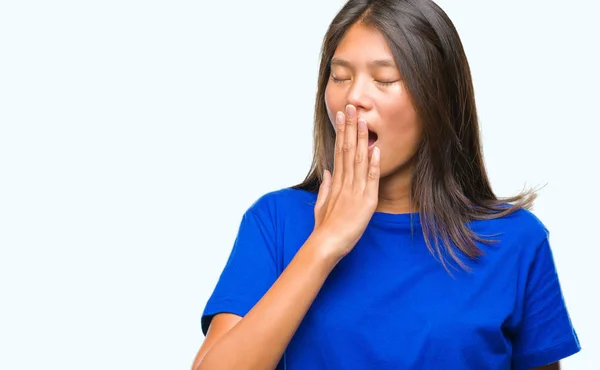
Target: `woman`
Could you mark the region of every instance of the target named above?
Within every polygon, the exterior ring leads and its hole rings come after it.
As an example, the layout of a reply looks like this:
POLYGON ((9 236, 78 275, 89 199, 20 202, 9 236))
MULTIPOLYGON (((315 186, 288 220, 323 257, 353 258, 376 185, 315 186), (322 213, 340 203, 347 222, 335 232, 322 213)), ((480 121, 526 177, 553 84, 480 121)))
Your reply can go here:
POLYGON ((323 44, 316 101, 314 160, 304 183, 264 195, 245 213, 231 254, 201 319, 206 338, 194 362, 194 369, 525 369, 537 368, 558 369, 558 361, 581 350, 562 296, 545 227, 528 209, 536 196, 532 191, 500 201, 491 190, 482 157, 477 116, 469 68, 458 34, 445 13, 430 0, 350 0, 333 20, 323 44))

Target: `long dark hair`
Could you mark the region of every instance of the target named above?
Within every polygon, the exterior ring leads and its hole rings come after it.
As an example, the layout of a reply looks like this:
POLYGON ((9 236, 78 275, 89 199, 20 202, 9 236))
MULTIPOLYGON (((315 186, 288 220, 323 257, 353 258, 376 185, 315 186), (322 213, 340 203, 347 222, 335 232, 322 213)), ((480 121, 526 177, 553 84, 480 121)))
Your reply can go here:
POLYGON ((317 193, 324 169, 333 169, 335 133, 329 120, 325 103, 325 91, 330 74, 330 61, 337 47, 347 30, 357 22, 380 31, 386 39, 423 128, 422 141, 416 154, 411 184, 411 202, 417 204, 427 246, 435 257, 447 268, 446 253, 464 269, 469 269, 458 256, 456 248, 473 260, 484 254, 474 241, 489 243, 496 242, 476 234, 467 225, 469 221, 502 217, 521 208, 531 209, 536 196, 535 190, 524 191, 516 196, 500 199, 493 192, 485 169, 479 134, 479 127, 470 68, 459 36, 453 24, 443 10, 430 0, 348 0, 332 22, 323 40, 315 108, 313 159, 310 170, 304 181, 292 187, 317 193))

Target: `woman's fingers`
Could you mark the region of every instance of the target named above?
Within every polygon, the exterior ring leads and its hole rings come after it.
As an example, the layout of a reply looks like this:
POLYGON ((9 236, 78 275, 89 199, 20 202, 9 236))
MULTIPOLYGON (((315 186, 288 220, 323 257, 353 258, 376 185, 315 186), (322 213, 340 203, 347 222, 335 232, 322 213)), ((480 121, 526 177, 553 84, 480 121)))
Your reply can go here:
POLYGON ((363 118, 359 119, 356 109, 353 105, 347 105, 345 114, 339 111, 336 116, 336 137, 333 174, 329 176, 326 195, 336 197, 343 187, 353 188, 358 194, 372 194, 377 195, 379 182, 379 169, 380 155, 378 147, 374 149, 369 162, 368 135, 367 122, 363 118))
POLYGON ((315 205, 315 209, 319 209, 323 207, 328 197, 330 191, 331 185, 331 175, 329 171, 325 169, 322 181, 320 185, 315 205))
POLYGON ((332 180, 330 192, 333 194, 337 194, 341 188, 343 179, 343 173, 344 153, 343 149, 345 137, 345 117, 343 112, 338 112, 336 116, 336 137, 334 159, 334 164, 332 180))
POLYGON ((378 199, 378 195, 380 174, 380 151, 378 147, 374 147, 367 174, 366 185, 364 193, 368 198, 376 200, 378 199))
POLYGON ((368 130, 366 121, 362 118, 358 119, 357 143, 354 161, 354 173, 353 188, 361 194, 363 193, 366 184, 367 172, 369 164, 368 159, 368 130))
POLYGON ((352 186, 354 178, 354 168, 357 140, 357 113, 356 108, 352 105, 346 105, 346 114, 345 137, 343 148, 343 166, 344 170, 343 181, 344 185, 352 186))

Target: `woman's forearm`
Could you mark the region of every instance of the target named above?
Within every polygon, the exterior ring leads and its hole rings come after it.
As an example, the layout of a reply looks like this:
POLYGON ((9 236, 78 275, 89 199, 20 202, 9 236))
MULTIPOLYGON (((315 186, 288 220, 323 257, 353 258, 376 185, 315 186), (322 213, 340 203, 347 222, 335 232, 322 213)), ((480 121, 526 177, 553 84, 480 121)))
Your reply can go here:
POLYGON ((334 256, 329 256, 324 252, 330 239, 322 235, 313 234, 300 249, 284 271, 267 292, 241 321, 214 343, 195 370, 260 369, 275 369, 290 341, 330 272, 338 261, 334 256))

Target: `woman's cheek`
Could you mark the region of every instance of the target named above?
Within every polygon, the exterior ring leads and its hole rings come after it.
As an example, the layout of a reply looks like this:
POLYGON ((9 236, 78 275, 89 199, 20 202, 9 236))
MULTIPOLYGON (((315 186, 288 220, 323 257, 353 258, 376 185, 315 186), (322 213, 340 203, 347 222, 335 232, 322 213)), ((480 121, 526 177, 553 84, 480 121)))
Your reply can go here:
POLYGON ((335 126, 334 121, 335 123, 335 116, 332 105, 332 101, 331 92, 328 85, 326 88, 325 93, 325 103, 328 116, 331 123, 335 126))

